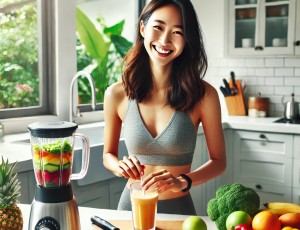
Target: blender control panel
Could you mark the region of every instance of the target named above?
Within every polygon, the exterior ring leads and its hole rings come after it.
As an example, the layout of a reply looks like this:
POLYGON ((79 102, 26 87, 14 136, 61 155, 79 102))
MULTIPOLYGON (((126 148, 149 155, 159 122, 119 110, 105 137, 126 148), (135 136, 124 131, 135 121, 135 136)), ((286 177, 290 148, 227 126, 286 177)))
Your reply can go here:
POLYGON ((35 230, 60 230, 60 223, 59 225, 58 221, 51 217, 47 216, 39 220, 35 227, 35 230))

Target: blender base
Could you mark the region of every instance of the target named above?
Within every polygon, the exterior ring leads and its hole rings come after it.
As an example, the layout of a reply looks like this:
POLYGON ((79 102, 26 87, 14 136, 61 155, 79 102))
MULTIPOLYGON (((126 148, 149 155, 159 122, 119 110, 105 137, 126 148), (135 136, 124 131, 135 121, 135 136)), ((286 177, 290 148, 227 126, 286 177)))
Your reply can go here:
POLYGON ((42 229, 59 230, 80 230, 80 224, 79 213, 77 203, 74 197, 70 201, 58 203, 46 203, 40 202, 34 199, 31 205, 30 217, 29 222, 29 230, 38 230, 42 229))

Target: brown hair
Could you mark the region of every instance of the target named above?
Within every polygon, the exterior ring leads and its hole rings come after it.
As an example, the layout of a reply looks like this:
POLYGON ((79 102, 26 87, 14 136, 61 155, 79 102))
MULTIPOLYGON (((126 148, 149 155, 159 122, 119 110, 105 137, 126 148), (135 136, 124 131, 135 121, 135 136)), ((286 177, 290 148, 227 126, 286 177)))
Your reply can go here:
MULTIPOLYGON (((203 42, 200 28, 195 10, 190 0, 151 0, 145 7, 139 17, 139 22, 143 21, 144 24, 147 25, 149 18, 155 10, 161 7, 172 4, 178 7, 182 11, 184 34, 186 43, 183 52, 173 61, 171 77, 169 81, 171 87, 168 93, 168 104, 177 110, 186 112, 192 110, 196 104, 205 94, 205 86, 202 79, 206 73, 207 67, 207 58, 203 42)), ((126 93, 130 99, 134 99, 140 102, 144 100, 152 86, 152 80, 148 54, 144 46, 143 38, 140 33, 140 23, 137 29, 137 35, 135 44, 128 52, 124 59, 124 66, 122 78, 126 93)))

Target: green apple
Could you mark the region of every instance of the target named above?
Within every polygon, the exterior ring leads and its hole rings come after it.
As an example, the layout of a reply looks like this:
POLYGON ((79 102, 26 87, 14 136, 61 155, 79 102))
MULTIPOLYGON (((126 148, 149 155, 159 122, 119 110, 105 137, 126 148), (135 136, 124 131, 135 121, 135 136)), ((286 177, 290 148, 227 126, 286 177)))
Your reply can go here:
POLYGON ((193 216, 191 216, 186 219, 185 220, 182 225, 182 230, 207 230, 207 226, 203 219, 199 218, 201 217, 193 216))
POLYGON ((252 219, 250 215, 244 211, 234 211, 227 217, 226 222, 226 229, 229 230, 234 230, 236 225, 243 224, 251 225, 252 221, 252 219))

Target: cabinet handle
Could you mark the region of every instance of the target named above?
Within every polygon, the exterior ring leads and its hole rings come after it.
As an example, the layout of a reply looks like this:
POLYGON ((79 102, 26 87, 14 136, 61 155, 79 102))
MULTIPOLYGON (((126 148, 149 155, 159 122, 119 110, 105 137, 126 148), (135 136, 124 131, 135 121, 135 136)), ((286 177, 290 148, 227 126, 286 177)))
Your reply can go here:
POLYGON ((267 139, 267 138, 264 134, 260 134, 259 138, 260 137, 262 139, 267 139))
POLYGON ((300 40, 296 41, 295 40, 295 44, 294 42, 295 46, 300 46, 300 40))
POLYGON ((261 190, 262 188, 263 187, 259 184, 255 185, 256 188, 257 189, 261 190))
POLYGON ((256 46, 255 49, 256 51, 260 51, 264 49, 263 48, 262 46, 256 46))

